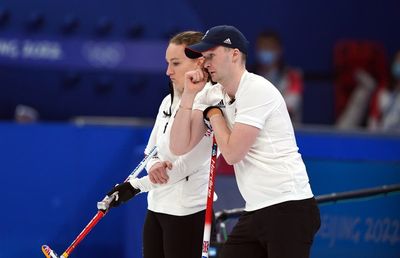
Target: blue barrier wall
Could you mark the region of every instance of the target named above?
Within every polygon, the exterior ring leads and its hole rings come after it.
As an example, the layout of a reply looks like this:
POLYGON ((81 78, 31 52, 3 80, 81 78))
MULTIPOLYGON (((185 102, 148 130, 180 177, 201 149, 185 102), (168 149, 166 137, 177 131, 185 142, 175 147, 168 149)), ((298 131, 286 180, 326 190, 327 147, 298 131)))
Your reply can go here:
MULTIPOLYGON (((324 133, 308 132, 300 131, 298 135, 298 143, 301 149, 306 163, 314 193, 317 195, 343 191, 350 191, 355 189, 368 188, 388 184, 400 183, 400 138, 393 136, 380 136, 368 134, 341 134, 329 132, 324 133)), ((400 195, 390 195, 374 198, 366 198, 359 200, 341 202, 334 204, 320 205, 322 224, 316 237, 312 252, 312 257, 342 257, 377 258, 381 257, 390 258, 400 257, 400 195)))
MULTIPOLYGON (((400 136, 374 135, 366 133, 341 133, 329 131, 321 132, 314 130, 297 130, 297 141, 307 168, 312 188, 315 195, 319 195, 372 187, 388 184, 400 183, 400 136)), ((396 258, 400 256, 400 195, 389 195, 371 199, 367 198, 357 200, 320 205, 322 223, 321 227, 315 238, 311 258, 335 258, 339 257, 366 258, 396 258)), ((235 179, 230 176, 218 176, 216 184, 216 190, 219 195, 219 200, 215 204, 216 210, 231 208, 243 207, 244 203, 235 184, 235 179)), ((227 221, 227 227, 231 228, 237 220, 227 221)))
MULTIPOLYGON (((0 132, 0 160, 2 205, 0 218, 0 258, 21 257, 40 257, 40 245, 47 243, 59 252, 64 251, 76 236, 96 213, 96 204, 115 183, 123 181, 143 155, 144 144, 149 133, 149 128, 119 128, 90 126, 80 127, 70 125, 52 124, 30 125, 22 126, 11 124, 1 124, 0 132)), ((137 230, 129 232, 141 232, 141 223, 129 222, 127 218, 129 207, 123 207, 110 213, 93 231, 76 251, 73 257, 124 257, 127 228, 137 225, 137 230)), ((132 208, 137 210, 133 218, 141 219, 145 208, 145 198, 140 201, 132 203, 132 208)), ((140 242, 137 237, 130 247, 140 252, 140 242)))
MULTIPOLYGON (((47 124, 21 125, 10 123, 0 123, 0 164, 1 180, 0 195, 2 199, 0 218, 0 258, 41 257, 40 245, 47 244, 60 253, 65 250, 76 236, 96 213, 96 202, 102 198, 112 185, 123 180, 142 158, 143 149, 150 130, 147 128, 85 126, 81 127, 67 124, 47 124)), ((328 132, 322 133, 298 130, 298 142, 308 169, 313 189, 316 195, 400 182, 400 136, 374 136, 367 134, 341 134, 328 132)), ((353 257, 400 257, 400 195, 394 195, 383 198, 321 206, 322 226, 316 238, 312 253, 314 258, 353 257)), ((146 195, 141 195, 134 201, 109 213, 94 229, 76 250, 72 257, 95 257, 99 258, 118 257, 141 257, 141 231, 146 208, 146 195)), ((220 199, 216 204, 217 209, 237 207, 242 205, 240 196, 233 194, 226 194, 234 188, 234 177, 219 176, 216 181, 220 199)))

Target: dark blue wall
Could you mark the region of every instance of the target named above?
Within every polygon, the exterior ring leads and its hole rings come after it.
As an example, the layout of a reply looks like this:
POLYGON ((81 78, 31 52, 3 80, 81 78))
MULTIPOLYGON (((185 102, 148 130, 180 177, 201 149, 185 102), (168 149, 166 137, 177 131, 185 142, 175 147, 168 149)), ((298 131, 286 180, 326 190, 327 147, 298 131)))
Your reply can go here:
MULTIPOLYGON (((48 244, 59 253, 63 252, 96 212, 96 204, 114 184, 123 180, 142 158, 142 153, 151 128, 80 126, 64 124, 47 124, 21 125, 10 123, 0 123, 0 164, 1 180, 0 195, 2 199, 0 218, 0 257, 41 257, 41 244, 48 244)), ((400 138, 392 136, 373 136, 366 134, 341 134, 298 131, 298 142, 307 166, 314 193, 318 195, 400 182, 400 138)), ((313 248, 313 257, 328 258, 342 256, 351 253, 353 257, 379 257, 396 258, 400 252, 400 217, 399 194, 388 197, 365 201, 343 203, 321 207, 323 223, 313 248)), ((111 211, 94 229, 74 252, 73 257, 141 257, 141 233, 146 207, 146 196, 142 195, 122 207, 111 211)), ((216 210, 226 208, 241 207, 243 202, 235 187, 234 177, 218 176, 215 190, 219 193, 219 199, 215 205, 216 210)))
MULTIPOLYGON (((116 41, 128 44, 139 40, 164 41, 175 32, 190 29, 204 30, 218 24, 233 24, 243 31, 251 43, 254 43, 257 33, 266 28, 274 28, 281 33, 285 47, 285 55, 288 64, 300 67, 307 73, 332 74, 332 51, 336 41, 345 38, 354 38, 380 41, 387 48, 389 57, 400 47, 400 36, 396 30, 396 25, 400 23, 398 12, 400 5, 397 0, 388 0, 381 3, 372 0, 362 1, 321 1, 313 0, 306 3, 293 0, 244 1, 194 1, 174 0, 166 2, 160 1, 97 1, 93 0, 57 2, 45 0, 30 2, 18 0, 3 0, 0 4, 0 39, 38 40, 53 39, 62 46, 67 40, 77 40, 83 44, 88 41, 102 42, 106 44, 116 41), (65 29, 69 25, 73 26, 71 30, 65 29)), ((146 72, 144 67, 129 70, 117 68, 98 69, 88 66, 84 68, 80 65, 83 61, 78 47, 78 56, 74 64, 70 63, 56 66, 40 63, 26 66, 27 60, 19 60, 12 62, 0 54, 0 118, 11 119, 16 104, 26 104, 37 108, 45 120, 63 119, 77 115, 112 115, 146 117, 153 117, 158 107, 152 101, 158 103, 165 94, 166 80, 163 68, 146 72)), ((333 81, 324 79, 324 81, 305 81, 304 123, 332 124, 333 120, 333 81)), ((163 55, 150 58, 158 66, 165 62, 163 55)), ((129 60, 140 65, 141 61, 129 56, 129 60)), ((164 50, 166 44, 160 44, 160 51, 164 50)), ((249 54, 249 62, 253 63, 253 55, 249 54)))
POLYGON ((36 14, 43 14, 45 18, 43 27, 32 34, 59 35, 64 22, 72 16, 77 18, 80 24, 72 36, 86 37, 95 36, 95 27, 104 20, 109 20, 113 25, 113 29, 105 36, 116 39, 127 38, 129 27, 135 25, 142 27, 141 37, 157 39, 170 36, 169 33, 187 29, 194 29, 203 30, 219 24, 232 24, 241 29, 253 44, 257 33, 266 28, 274 28, 281 32, 285 44, 288 61, 307 70, 326 70, 331 68, 332 47, 336 40, 344 38, 356 38, 377 40, 382 42, 392 55, 400 45, 400 38, 394 26, 400 23, 400 18, 397 11, 400 7, 399 1, 393 0, 387 0, 381 3, 372 0, 360 1, 335 1, 323 2, 316 0, 312 0, 305 3, 293 0, 272 0, 264 1, 252 0, 244 2, 237 0, 229 1, 194 1, 174 0, 166 2, 158 1, 145 1, 139 2, 122 0, 116 1, 101 1, 89 0, 84 2, 75 0, 56 4, 52 1, 44 0, 29 2, 18 0, 3 0, 0 4, 0 8, 9 10, 11 14, 9 21, 3 28, 2 32, 17 32, 26 31, 25 27, 26 21, 36 14))
POLYGON ((373 0, 359 1, 323 1, 313 0, 305 2, 290 0, 281 1, 277 0, 259 1, 250 0, 245 2, 241 1, 211 1, 207 6, 207 2, 191 1, 192 4, 203 19, 205 26, 209 27, 218 24, 233 24, 242 30, 253 44, 256 36, 263 28, 274 28, 281 32, 286 48, 286 56, 289 63, 302 67, 306 70, 329 70, 332 66, 332 49, 335 41, 344 38, 356 38, 377 40, 382 41, 391 54, 400 47, 400 37, 391 26, 400 22, 400 18, 397 14, 400 4, 397 0, 386 1, 379 3, 373 0))

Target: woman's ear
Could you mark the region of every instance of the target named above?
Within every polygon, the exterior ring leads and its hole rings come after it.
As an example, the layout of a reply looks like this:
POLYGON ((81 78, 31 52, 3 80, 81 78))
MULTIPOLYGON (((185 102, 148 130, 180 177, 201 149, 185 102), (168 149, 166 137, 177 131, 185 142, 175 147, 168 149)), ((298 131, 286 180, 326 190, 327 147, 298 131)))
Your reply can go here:
POLYGON ((205 58, 203 57, 198 58, 196 60, 196 64, 197 68, 203 68, 204 66, 205 58))

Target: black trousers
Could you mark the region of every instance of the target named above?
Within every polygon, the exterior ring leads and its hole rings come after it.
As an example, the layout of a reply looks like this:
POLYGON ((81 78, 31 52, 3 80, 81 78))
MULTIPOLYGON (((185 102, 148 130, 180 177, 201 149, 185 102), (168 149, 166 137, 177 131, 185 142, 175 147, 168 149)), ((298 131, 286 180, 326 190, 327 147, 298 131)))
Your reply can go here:
POLYGON ((191 215, 183 216, 176 216, 153 212, 148 210, 144 226, 143 235, 143 258, 197 258, 201 257, 202 246, 205 214, 205 210, 196 213, 191 215))
POLYGON ((290 201, 271 206, 258 210, 246 213, 242 215, 223 246, 219 258, 242 258, 246 257, 257 258, 308 258, 315 233, 317 232, 320 226, 320 215, 318 206, 314 198, 296 201, 290 201))

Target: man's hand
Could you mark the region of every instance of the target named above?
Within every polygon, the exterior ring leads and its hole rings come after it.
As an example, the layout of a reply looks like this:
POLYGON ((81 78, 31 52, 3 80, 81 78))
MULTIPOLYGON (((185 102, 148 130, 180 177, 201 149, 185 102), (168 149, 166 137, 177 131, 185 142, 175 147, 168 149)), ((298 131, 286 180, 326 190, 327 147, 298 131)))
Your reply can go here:
POLYGON ((191 71, 185 73, 185 86, 184 91, 188 92, 186 93, 196 94, 202 90, 207 82, 208 76, 207 72, 200 68, 195 70, 191 71))
POLYGON ((161 161, 163 162, 158 162, 153 165, 148 173, 149 175, 150 181, 155 184, 162 184, 167 183, 167 182, 169 178, 167 173, 167 169, 172 169, 172 163, 169 161, 161 161))

